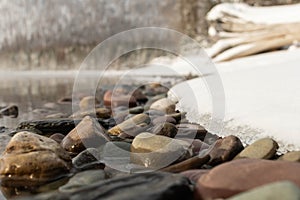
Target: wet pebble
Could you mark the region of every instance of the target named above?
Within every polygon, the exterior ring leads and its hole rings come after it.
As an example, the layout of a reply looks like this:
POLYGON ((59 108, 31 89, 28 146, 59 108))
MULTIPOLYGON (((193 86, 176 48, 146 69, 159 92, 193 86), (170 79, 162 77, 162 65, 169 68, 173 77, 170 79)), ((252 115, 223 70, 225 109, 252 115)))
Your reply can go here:
POLYGON ((83 111, 89 110, 95 108, 98 103, 99 105, 99 101, 93 96, 88 96, 84 97, 80 100, 79 105, 80 110, 83 111))
POLYGON ((71 159, 68 153, 55 141, 49 138, 25 131, 16 134, 9 142, 0 160, 0 173, 2 184, 3 185, 11 187, 37 186, 67 175, 71 167, 71 159))
POLYGON ((11 105, 6 107, 5 107, 1 109, 0 110, 0 115, 5 116, 9 116, 13 118, 17 118, 19 113, 19 110, 17 106, 15 105, 11 105))
POLYGON ((105 145, 105 143, 111 140, 109 136, 105 133, 105 129, 98 123, 98 121, 93 118, 89 117, 91 116, 86 116, 77 126, 67 134, 61 143, 61 144, 63 148, 70 152, 77 153, 79 153, 85 149, 88 148, 92 147, 97 148, 101 146, 105 145))
POLYGON ((150 119, 148 115, 144 114, 138 114, 129 119, 128 119, 120 124, 119 124, 108 130, 108 133, 112 135, 119 136, 117 135, 123 134, 134 137, 135 136, 140 133, 144 131, 148 128, 148 126, 150 123, 150 119))
POLYGON ((208 164, 214 166, 231 160, 244 149, 243 145, 239 138, 231 135, 224 138, 220 139, 213 144, 211 150, 208 150, 211 158, 208 164))
POLYGON ((192 151, 190 148, 190 144, 186 142, 179 140, 174 139, 167 137, 144 132, 136 136, 132 143, 131 148, 131 159, 132 163, 152 168, 160 168, 165 167, 177 161, 181 161, 191 157, 192 155, 192 151))
POLYGON ((80 170, 93 169, 102 169, 105 167, 101 160, 101 153, 99 149, 93 148, 89 148, 87 149, 86 149, 80 153, 75 157, 72 160, 73 165, 76 169, 80 170))
POLYGON ((156 135, 161 135, 173 138, 176 136, 178 130, 177 129, 175 125, 167 122, 163 122, 165 123, 160 123, 155 125, 152 129, 152 133, 156 135))
POLYGON ((59 145, 63 139, 63 138, 66 136, 60 133, 55 133, 53 134, 48 138, 55 140, 53 141, 56 141, 59 145))
POLYGON ((155 101, 150 107, 150 109, 154 110, 158 110, 163 112, 167 114, 175 113, 175 103, 169 99, 167 98, 162 98, 162 99, 155 101))

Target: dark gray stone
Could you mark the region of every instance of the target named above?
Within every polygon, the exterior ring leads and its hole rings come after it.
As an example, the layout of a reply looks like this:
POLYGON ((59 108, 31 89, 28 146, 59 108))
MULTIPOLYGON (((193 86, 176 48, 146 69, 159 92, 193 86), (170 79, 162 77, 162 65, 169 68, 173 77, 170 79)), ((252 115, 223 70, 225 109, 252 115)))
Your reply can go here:
POLYGON ((44 194, 22 198, 18 199, 27 200, 46 200, 55 199, 90 200, 99 200, 97 199, 106 200, 153 200, 165 200, 169 199, 176 200, 183 200, 181 199, 189 200, 193 199, 193 192, 192 192, 189 180, 185 177, 178 175, 168 173, 156 172, 150 172, 152 173, 135 174, 127 176, 118 177, 110 179, 103 181, 99 181, 85 187, 81 187, 81 188, 71 193, 59 193, 55 192, 48 194, 44 194))

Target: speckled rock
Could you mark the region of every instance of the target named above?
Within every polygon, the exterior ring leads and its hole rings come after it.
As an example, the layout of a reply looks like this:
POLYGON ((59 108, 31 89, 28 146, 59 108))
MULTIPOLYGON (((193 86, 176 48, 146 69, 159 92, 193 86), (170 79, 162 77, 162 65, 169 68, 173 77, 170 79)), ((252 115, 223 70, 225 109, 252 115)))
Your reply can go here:
POLYGON ((142 132, 145 131, 150 123, 150 119, 148 115, 144 114, 139 114, 123 122, 108 130, 108 133, 112 135, 116 135, 117 136, 122 133, 131 136, 136 136, 137 134, 142 132))
POLYGON ((240 159, 225 163, 214 168, 200 178, 197 183, 196 189, 196 193, 199 198, 197 199, 203 199, 226 198, 230 197, 244 191, 260 186, 270 183, 278 181, 290 181, 294 183, 299 187, 300 185, 300 177, 296 174, 300 174, 300 163, 296 162, 279 161, 275 161, 260 159, 240 159))
POLYGON ((155 125, 152 129, 152 133, 156 135, 161 135, 173 138, 176 136, 178 130, 177 129, 175 125, 167 122, 163 122, 165 123, 160 123, 155 125))
POLYGON ((102 170, 88 170, 76 174, 69 180, 67 184, 64 185, 59 188, 59 191, 65 193, 69 193, 74 192, 79 189, 90 184, 92 184, 98 181, 104 180, 106 176, 105 172, 102 170))
POLYGON ((87 148, 94 147, 96 148, 102 146, 107 142, 111 140, 108 135, 107 136, 104 129, 98 122, 98 121, 93 118, 89 117, 91 116, 86 116, 63 140, 61 143, 62 147, 68 151, 75 153, 79 153, 85 149, 87 148))
POLYGON ((154 135, 150 133, 145 133, 140 134, 136 136, 132 143, 131 148, 131 161, 136 164, 152 168, 160 168, 165 167, 177 161, 184 160, 192 156, 192 152, 189 143, 182 141, 163 136, 158 135, 154 135))
POLYGON ((277 182, 264 185, 253 189, 234 196, 226 200, 256 200, 261 199, 268 200, 283 200, 281 199, 288 200, 296 200, 300 199, 300 190, 296 185, 291 182, 287 181, 279 181, 281 182, 277 182))
POLYGON ((16 134, 9 142, 0 160, 0 168, 1 184, 7 186, 15 187, 28 186, 37 186, 67 175, 71 166, 71 159, 68 153, 55 141, 49 138, 25 131, 16 134))
POLYGON ((155 101, 150 107, 150 109, 162 111, 168 114, 174 113, 175 111, 175 103, 169 99, 167 98, 162 98, 162 99, 155 101))
POLYGON ((289 152, 285 154, 278 158, 280 159, 277 160, 289 161, 296 162, 300 162, 300 151, 291 151, 293 152, 289 152))
POLYGON ((208 164, 214 166, 222 163, 228 161, 232 160, 234 157, 244 149, 243 145, 239 138, 236 137, 231 135, 217 141, 216 142, 212 147, 213 147, 209 152, 209 154, 211 158, 208 164))
POLYGON ((269 159, 271 158, 275 155, 278 148, 278 144, 273 140, 269 138, 264 138, 259 140, 258 140, 248 146, 235 157, 235 159, 246 158, 269 159))

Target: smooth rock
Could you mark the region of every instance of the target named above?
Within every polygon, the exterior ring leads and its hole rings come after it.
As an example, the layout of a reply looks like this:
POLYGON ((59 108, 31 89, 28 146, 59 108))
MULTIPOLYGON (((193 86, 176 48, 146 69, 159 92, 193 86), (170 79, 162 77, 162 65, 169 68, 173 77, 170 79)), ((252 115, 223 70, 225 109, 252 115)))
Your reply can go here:
POLYGON ((129 110, 130 115, 131 114, 138 114, 143 113, 144 109, 142 106, 139 106, 131 108, 129 110))
POLYGON ((16 134, 9 142, 0 160, 0 168, 1 184, 5 186, 16 187, 29 186, 27 187, 40 185, 67 175, 70 169, 71 163, 71 159, 68 153, 55 141, 49 138, 25 131, 16 134))
POLYGON ((208 164, 214 166, 231 160, 244 149, 243 145, 239 138, 231 135, 217 141, 212 145, 212 149, 210 150, 208 150, 211 158, 208 164))
POLYGON ((56 134, 52 134, 49 138, 54 140, 55 141, 59 144, 61 143, 61 142, 65 136, 66 135, 64 135, 60 133, 54 133, 56 134))
POLYGON ((109 90, 104 94, 103 101, 104 99, 104 105, 110 107, 126 106, 130 108, 133 107, 137 106, 137 104, 136 100, 133 96, 129 95, 119 94, 117 92, 113 94, 113 92, 109 90))
POLYGON ((280 157, 279 158, 278 160, 286 161, 299 162, 300 162, 300 151, 291 151, 293 152, 289 152, 285 154, 280 157))
POLYGON ((84 111, 92 109, 94 109, 99 102, 95 97, 96 96, 87 96, 85 97, 84 97, 80 100, 79 105, 80 110, 84 111))
POLYGON ((57 102, 57 103, 62 104, 71 104, 72 102, 72 97, 64 97, 60 98, 57 102))
POLYGON ((63 140, 61 144, 63 148, 67 150, 68 151, 75 153, 79 153, 85 149, 88 148, 92 147, 97 148, 101 146, 104 146, 105 143, 111 140, 108 135, 107 136, 104 129, 98 122, 98 121, 93 118, 89 116, 84 117, 82 120, 63 140))
POLYGON ((155 125, 161 123, 167 122, 169 123, 176 124, 177 122, 173 117, 169 116, 157 116, 159 117, 155 117, 152 121, 153 124, 155 125))
POLYGON ((52 199, 61 200, 69 199, 76 200, 83 200, 81 199, 90 200, 98 199, 105 200, 109 200, 113 199, 118 200, 160 200, 164 199, 181 200, 183 199, 188 200, 193 200, 193 194, 189 180, 183 176, 166 173, 158 172, 150 172, 152 173, 135 174, 127 176, 118 177, 102 181, 99 181, 77 190, 71 193, 61 193, 55 192, 33 196, 21 198, 21 200, 48 200, 52 199))
POLYGON ((103 169, 105 166, 102 161, 101 158, 101 151, 95 148, 89 148, 87 149, 86 149, 80 153, 75 157, 72 160, 73 165, 76 169, 80 170, 93 169, 103 169))
POLYGON ((121 171, 125 171, 128 170, 123 167, 126 167, 130 162, 130 152, 131 144, 126 142, 108 142, 104 147, 102 150, 101 154, 102 160, 105 164, 111 168, 117 169, 121 171))
POLYGON ((18 112, 18 107, 15 105, 10 105, 12 106, 8 106, 4 108, 0 109, 0 115, 7 116, 9 116, 13 118, 17 118, 18 116, 19 110, 18 112))
POLYGON ((162 111, 168 114, 175 113, 175 103, 169 99, 167 98, 162 98, 162 99, 155 101, 150 107, 150 109, 162 111))
POLYGON ((66 193, 77 192, 75 191, 83 187, 105 179, 106 177, 104 170, 101 170, 97 169, 99 170, 89 170, 77 173, 68 181, 68 183, 60 187, 59 190, 61 192, 66 193))
POLYGON ((287 181, 279 181, 281 182, 277 182, 264 185, 253 189, 234 196, 226 200, 256 200, 261 199, 268 200, 280 200, 284 199, 285 200, 299 200, 300 198, 300 190, 296 185, 291 182, 287 181))
POLYGON ((148 115, 144 114, 139 114, 123 122, 108 130, 108 132, 109 134, 118 136, 119 134, 123 133, 130 136, 135 136, 140 133, 146 130, 151 121, 148 115))
POLYGON ((146 95, 144 95, 141 89, 136 89, 132 94, 132 95, 136 100, 138 102, 144 104, 148 101, 148 97, 147 99, 146 95))
POLYGON ((159 94, 161 95, 157 95, 149 99, 148 100, 146 104, 144 106, 144 110, 149 110, 151 105, 156 101, 158 100, 166 97, 166 94, 159 94))
POLYGON ((83 111, 79 111, 74 113, 69 117, 72 118, 76 119, 80 118, 84 118, 86 116, 96 117, 98 118, 107 119, 111 117, 111 110, 107 108, 97 108, 95 109, 83 111))
POLYGON ((182 175, 188 178, 191 182, 196 183, 198 180, 200 178, 205 174, 209 172, 209 170, 207 169, 190 169, 192 170, 187 170, 180 173, 182 175))
POLYGON ((140 134, 136 136, 132 143, 131 148, 131 159, 132 163, 140 165, 151 168, 160 168, 165 167, 177 161, 181 161, 191 157, 192 155, 191 146, 189 143, 179 140, 174 139, 167 137, 158 135, 154 135, 150 133, 144 133, 140 134))
POLYGON ((167 122, 163 123, 157 124, 153 127, 151 132, 156 135, 161 135, 173 138, 176 136, 178 130, 177 129, 175 125, 167 122))
POLYGON ((278 144, 273 140, 270 138, 264 138, 259 140, 258 140, 248 146, 235 157, 235 159, 246 158, 269 159, 271 159, 275 155, 278 148, 278 144))
POLYGON ((178 163, 172 165, 162 169, 162 171, 170 172, 175 173, 181 172, 192 169, 197 169, 201 167, 208 162, 210 158, 209 155, 206 155, 202 157, 196 156, 193 157, 178 163))
POLYGON ((197 183, 196 189, 196 193, 199 198, 197 199, 206 199, 223 198, 227 198, 234 195, 262 185, 278 181, 290 181, 294 183, 299 187, 300 185, 300 178, 298 175, 300 172, 300 163, 295 162, 279 161, 275 161, 260 159, 239 159, 229 162, 225 163, 214 168, 200 178, 197 183))
POLYGON ((178 128, 178 132, 176 137, 179 138, 199 139, 202 141, 203 141, 208 144, 212 144, 216 142, 219 138, 218 136, 210 133, 203 127, 197 124, 192 124, 182 123, 182 122, 179 124, 175 126, 178 128))
POLYGON ((67 116, 67 114, 61 113, 53 113, 55 114, 50 114, 45 117, 47 119, 53 119, 66 118, 67 116))
POLYGON ((180 113, 174 113, 166 115, 167 117, 171 117, 175 119, 176 121, 176 123, 178 123, 184 118, 184 114, 180 113))

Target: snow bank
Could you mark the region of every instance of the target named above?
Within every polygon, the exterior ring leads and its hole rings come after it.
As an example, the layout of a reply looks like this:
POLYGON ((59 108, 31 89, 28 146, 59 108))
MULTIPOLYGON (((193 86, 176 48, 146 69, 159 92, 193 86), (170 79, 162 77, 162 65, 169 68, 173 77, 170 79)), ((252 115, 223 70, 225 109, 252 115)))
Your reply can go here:
MULTIPOLYGON (((217 69, 223 83, 225 98, 225 113, 223 130, 217 134, 224 135, 234 134, 240 137, 245 143, 249 143, 258 138, 269 136, 280 142, 281 150, 300 149, 300 49, 290 51, 282 51, 257 55, 239 59, 224 63, 217 64, 217 69)), ((181 111, 186 112, 188 120, 201 124, 208 128, 213 110, 210 86, 205 82, 203 78, 199 78, 184 82, 173 87, 169 93, 169 99, 178 100, 177 108, 181 111), (192 90, 195 98, 185 91, 192 90)), ((221 99, 217 99, 218 104, 222 104, 221 99)))

